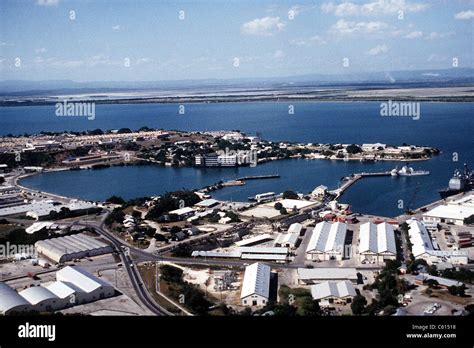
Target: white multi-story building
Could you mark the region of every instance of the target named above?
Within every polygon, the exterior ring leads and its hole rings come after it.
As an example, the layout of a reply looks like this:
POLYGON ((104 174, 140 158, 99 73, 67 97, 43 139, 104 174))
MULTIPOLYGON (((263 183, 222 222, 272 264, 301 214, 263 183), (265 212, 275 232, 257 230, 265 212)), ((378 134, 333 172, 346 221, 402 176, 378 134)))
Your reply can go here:
POLYGON ((235 155, 219 155, 217 159, 218 162, 220 166, 225 167, 232 167, 237 166, 237 156, 235 155))

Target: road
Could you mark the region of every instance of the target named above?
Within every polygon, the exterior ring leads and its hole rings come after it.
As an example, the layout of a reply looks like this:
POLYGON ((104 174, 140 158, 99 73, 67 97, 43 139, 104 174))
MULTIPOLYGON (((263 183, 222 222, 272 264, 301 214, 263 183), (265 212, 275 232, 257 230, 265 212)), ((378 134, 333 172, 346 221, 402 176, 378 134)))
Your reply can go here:
POLYGON ((22 173, 17 173, 19 174, 13 176, 10 180, 10 184, 15 187, 34 196, 43 196, 47 198, 55 200, 65 204, 69 203, 75 198, 66 197, 46 192, 36 190, 23 186, 19 184, 19 180, 20 180, 29 176, 35 175, 37 173, 28 173, 26 174, 22 173))
POLYGON ((93 228, 102 236, 109 240, 113 245, 118 253, 127 272, 131 280, 132 285, 138 297, 148 309, 157 315, 168 315, 170 316, 175 315, 156 303, 149 293, 144 284, 132 258, 127 254, 125 253, 122 242, 103 228, 103 220, 100 223, 94 224, 73 223, 73 225, 93 228))

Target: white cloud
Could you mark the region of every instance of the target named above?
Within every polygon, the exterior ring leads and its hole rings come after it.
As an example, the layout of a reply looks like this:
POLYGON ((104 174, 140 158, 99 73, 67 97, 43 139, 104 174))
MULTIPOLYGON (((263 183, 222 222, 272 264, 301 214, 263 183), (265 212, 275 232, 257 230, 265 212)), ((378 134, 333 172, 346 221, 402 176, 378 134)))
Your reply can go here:
POLYGON ((116 25, 112 27, 112 30, 116 31, 120 30, 120 25, 116 25))
POLYGON ((326 44, 326 42, 323 38, 318 35, 315 35, 311 37, 306 39, 294 39, 290 41, 290 44, 297 46, 308 46, 306 47, 317 45, 322 45, 326 44))
POLYGON ((384 43, 383 45, 379 45, 369 50, 369 51, 365 53, 369 55, 376 56, 382 54, 387 53, 389 49, 384 43))
POLYGON ((432 32, 424 37, 425 40, 434 40, 451 37, 455 35, 455 32, 451 31, 452 32, 437 33, 439 32, 432 32))
POLYGON ((286 24, 281 21, 279 17, 272 17, 266 16, 268 17, 258 18, 253 20, 245 23, 242 26, 241 31, 243 34, 252 35, 271 36, 278 32, 282 31, 286 24))
POLYGON ((467 11, 462 11, 456 14, 455 14, 454 18, 460 20, 468 20, 474 18, 474 10, 465 10, 467 11))
POLYGON ((39 48, 35 49, 35 53, 38 54, 44 53, 48 50, 46 48, 42 47, 43 48, 39 48))
POLYGON ((358 33, 365 34, 374 34, 383 32, 387 27, 388 29, 388 24, 379 21, 367 22, 352 22, 341 19, 336 22, 336 24, 332 26, 331 31, 337 34, 343 35, 358 34, 358 33))
POLYGON ((358 4, 348 1, 338 4, 334 4, 333 2, 325 3, 321 6, 321 10, 325 13, 332 13, 338 17, 359 16, 395 15, 400 11, 406 12, 419 12, 425 10, 430 6, 429 4, 415 3, 408 2, 404 0, 378 0, 364 4, 358 4))
POLYGON ((423 36, 423 32, 421 31, 413 31, 411 32, 406 35, 405 34, 405 38, 410 39, 414 39, 419 38, 423 36))
POLYGON ((60 0, 37 0, 36 4, 42 6, 54 6, 58 5, 59 1, 60 0))
POLYGON ((297 5, 293 6, 288 10, 288 16, 291 17, 295 18, 300 14, 301 10, 301 6, 297 5))
POLYGON ((297 17, 300 13, 308 9, 310 7, 306 6, 296 5, 294 6, 292 6, 288 11, 288 18, 293 17, 293 19, 297 17))

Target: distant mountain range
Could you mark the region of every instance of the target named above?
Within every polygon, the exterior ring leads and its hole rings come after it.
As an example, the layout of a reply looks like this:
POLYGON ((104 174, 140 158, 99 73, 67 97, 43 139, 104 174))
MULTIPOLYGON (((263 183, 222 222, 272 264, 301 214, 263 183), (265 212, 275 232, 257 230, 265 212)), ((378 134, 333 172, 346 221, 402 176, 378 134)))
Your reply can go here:
POLYGON ((111 81, 79 82, 68 80, 47 80, 43 81, 9 80, 0 81, 0 95, 5 96, 37 96, 66 93, 71 94, 82 93, 133 91, 156 90, 182 90, 203 88, 208 90, 214 88, 287 88, 302 86, 306 87, 329 86, 361 86, 380 85, 388 88, 409 85, 413 87, 434 86, 432 87, 474 85, 474 68, 453 68, 438 70, 429 70, 373 72, 346 74, 310 74, 294 76, 267 78, 212 79, 182 80, 152 81, 111 81))

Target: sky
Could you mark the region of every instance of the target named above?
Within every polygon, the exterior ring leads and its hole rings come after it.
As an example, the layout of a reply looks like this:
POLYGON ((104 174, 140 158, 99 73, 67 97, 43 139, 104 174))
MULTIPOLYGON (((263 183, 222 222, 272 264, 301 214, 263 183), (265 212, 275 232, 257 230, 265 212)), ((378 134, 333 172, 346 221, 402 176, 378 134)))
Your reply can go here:
POLYGON ((473 67, 473 37, 474 1, 450 0, 423 1, 419 0, 239 1, 198 0, 192 1, 126 0, 0 0, 0 80, 145 81, 227 78, 277 77, 307 74, 344 74, 358 72, 428 69, 441 69, 454 67, 473 67))

